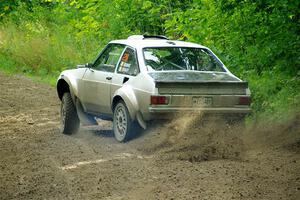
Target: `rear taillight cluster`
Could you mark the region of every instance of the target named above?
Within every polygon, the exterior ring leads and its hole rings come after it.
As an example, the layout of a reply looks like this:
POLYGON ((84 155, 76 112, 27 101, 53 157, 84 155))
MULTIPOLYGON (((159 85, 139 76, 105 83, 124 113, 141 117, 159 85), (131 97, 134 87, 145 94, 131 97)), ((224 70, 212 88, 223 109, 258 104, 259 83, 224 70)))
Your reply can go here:
POLYGON ((151 100, 150 101, 151 105, 167 105, 169 102, 169 98, 166 96, 151 96, 151 100))
POLYGON ((251 97, 247 96, 243 96, 245 97, 239 97, 239 101, 238 105, 250 105, 251 103, 251 97))

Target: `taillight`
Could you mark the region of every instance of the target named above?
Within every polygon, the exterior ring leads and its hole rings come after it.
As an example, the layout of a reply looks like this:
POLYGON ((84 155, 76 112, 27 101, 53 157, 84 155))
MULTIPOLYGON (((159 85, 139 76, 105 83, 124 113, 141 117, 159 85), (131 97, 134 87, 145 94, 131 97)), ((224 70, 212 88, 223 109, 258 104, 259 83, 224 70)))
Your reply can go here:
POLYGON ((251 103, 251 97, 247 96, 243 96, 245 97, 239 97, 239 105, 250 105, 251 103))
POLYGON ((169 98, 166 96, 151 96, 151 105, 165 105, 169 103, 169 98))

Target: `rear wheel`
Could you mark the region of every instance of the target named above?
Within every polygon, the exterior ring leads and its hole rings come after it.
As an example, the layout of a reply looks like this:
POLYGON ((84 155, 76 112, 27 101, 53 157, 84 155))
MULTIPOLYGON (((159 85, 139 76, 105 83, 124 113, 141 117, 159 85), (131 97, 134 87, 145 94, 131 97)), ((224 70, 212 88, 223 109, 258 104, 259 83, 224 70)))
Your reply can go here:
POLYGON ((113 125, 114 135, 117 141, 121 142, 125 142, 129 140, 133 135, 133 123, 128 110, 124 102, 122 100, 118 102, 114 109, 113 118, 113 125))
POLYGON ((61 105, 61 113, 60 111, 61 117, 61 132, 68 135, 76 133, 78 131, 80 122, 76 111, 76 108, 72 100, 72 98, 69 92, 67 92, 63 94, 61 105))

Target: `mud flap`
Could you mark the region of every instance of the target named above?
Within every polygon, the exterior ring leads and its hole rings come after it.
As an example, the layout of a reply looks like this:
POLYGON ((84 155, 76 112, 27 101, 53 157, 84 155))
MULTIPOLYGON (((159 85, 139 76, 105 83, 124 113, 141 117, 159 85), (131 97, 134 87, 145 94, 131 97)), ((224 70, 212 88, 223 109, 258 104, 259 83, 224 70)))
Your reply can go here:
POLYGON ((79 100, 77 98, 76 100, 76 107, 78 118, 80 119, 80 123, 85 126, 94 125, 98 125, 97 120, 96 122, 95 117, 89 114, 84 112, 83 108, 79 100))
POLYGON ((137 112, 137 116, 136 117, 139 124, 144 130, 147 128, 146 122, 144 121, 142 116, 140 112, 137 112))

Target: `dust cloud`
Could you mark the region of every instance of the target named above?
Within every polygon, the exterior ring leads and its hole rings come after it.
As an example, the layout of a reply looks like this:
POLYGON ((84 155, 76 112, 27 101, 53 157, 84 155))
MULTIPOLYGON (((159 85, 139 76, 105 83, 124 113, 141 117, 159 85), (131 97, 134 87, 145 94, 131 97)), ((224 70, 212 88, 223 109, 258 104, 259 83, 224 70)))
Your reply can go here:
POLYGON ((145 141, 139 149, 147 154, 155 154, 170 159, 175 159, 184 160, 192 162, 197 162, 224 159, 241 160, 245 159, 247 152, 253 149, 287 148, 299 152, 300 146, 300 139, 299 114, 292 117, 289 121, 281 123, 264 121, 251 123, 246 126, 242 123, 228 123, 226 118, 222 117, 208 117, 201 113, 197 115, 183 114, 176 116, 173 120, 162 122, 154 122, 150 128, 145 134, 145 141))

